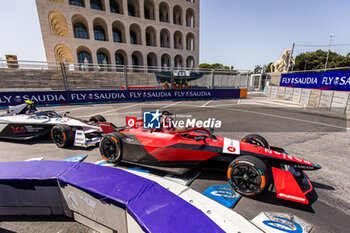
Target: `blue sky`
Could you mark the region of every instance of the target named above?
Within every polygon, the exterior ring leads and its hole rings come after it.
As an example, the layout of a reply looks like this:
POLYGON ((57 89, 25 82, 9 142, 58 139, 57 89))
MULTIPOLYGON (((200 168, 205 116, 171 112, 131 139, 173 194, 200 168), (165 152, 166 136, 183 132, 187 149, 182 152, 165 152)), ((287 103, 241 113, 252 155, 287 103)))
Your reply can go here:
MULTIPOLYGON (((329 45, 329 35, 334 35, 333 44, 350 44, 350 0, 297 0, 291 1, 263 0, 201 0, 200 5, 200 62, 213 63, 217 62, 243 69, 247 68, 252 69, 258 64, 266 64, 271 61, 278 60, 285 48, 290 48, 293 42, 304 44, 329 45)), ((0 10, 1 29, 0 44, 0 58, 4 58, 4 54, 17 54, 20 60, 42 60, 46 59, 34 0, 10 0, 2 3, 0 10)), ((345 47, 333 47, 332 51, 347 54, 350 50, 350 46, 345 47)), ((296 46, 296 53, 318 49, 296 46)), ((322 47, 325 51, 328 47, 322 47)))

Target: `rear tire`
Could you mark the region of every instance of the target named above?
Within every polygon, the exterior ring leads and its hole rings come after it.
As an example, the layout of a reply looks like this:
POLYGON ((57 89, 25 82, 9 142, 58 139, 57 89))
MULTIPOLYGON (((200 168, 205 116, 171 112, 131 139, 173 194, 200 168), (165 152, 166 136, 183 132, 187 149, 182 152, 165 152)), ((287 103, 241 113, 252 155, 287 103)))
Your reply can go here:
POLYGON ((260 135, 256 134, 250 134, 246 136, 240 141, 252 144, 258 146, 263 147, 269 149, 269 145, 266 139, 260 135))
POLYGON ((95 116, 91 116, 89 119, 89 121, 96 123, 99 122, 106 122, 106 119, 101 115, 93 115, 95 116))
POLYGON ((265 191, 269 184, 269 173, 267 167, 264 162, 257 158, 252 156, 240 156, 233 161, 229 166, 227 173, 227 176, 230 184, 236 192, 246 196, 257 196, 265 191))
POLYGON ((117 133, 111 133, 106 135, 101 139, 99 147, 100 153, 103 159, 104 159, 109 163, 119 164, 122 159, 122 140, 121 136, 117 133))
POLYGON ((74 134, 71 128, 67 125, 55 125, 51 130, 51 138, 54 144, 55 143, 58 147, 62 148, 67 147, 72 145, 74 141, 74 134))

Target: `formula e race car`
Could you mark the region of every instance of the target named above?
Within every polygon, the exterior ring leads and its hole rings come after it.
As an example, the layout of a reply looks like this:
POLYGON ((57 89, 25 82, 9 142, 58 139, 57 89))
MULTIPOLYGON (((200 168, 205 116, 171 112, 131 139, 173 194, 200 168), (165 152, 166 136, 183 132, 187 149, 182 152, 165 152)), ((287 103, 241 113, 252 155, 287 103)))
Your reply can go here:
MULTIPOLYGON (((210 165, 210 160, 226 161, 228 165, 227 174, 228 181, 236 192, 246 196, 256 196, 264 192, 270 185, 274 184, 278 198, 308 204, 309 200, 306 196, 314 188, 303 170, 318 170, 321 166, 305 160, 287 154, 284 149, 269 145, 265 138, 259 135, 253 134, 248 135, 239 141, 217 136, 205 128, 186 128, 179 130, 162 125, 159 129, 144 129, 142 120, 135 120, 130 125, 131 117, 126 124, 133 127, 125 127, 117 132, 107 134, 101 139, 99 148, 101 155, 107 162, 117 164, 121 161, 179 175, 183 174, 207 161, 210 165)), ((167 122, 167 116, 162 115, 162 122, 167 122)))
POLYGON ((107 123, 104 117, 100 115, 93 116, 87 121, 71 117, 63 116, 52 110, 40 111, 37 110, 33 102, 27 101, 23 104, 9 107, 6 114, 0 116, 0 138, 10 139, 25 140, 40 137, 51 134, 52 141, 59 147, 67 147, 72 145, 86 147, 90 145, 96 145, 105 133, 115 132, 115 127, 112 123, 107 123))

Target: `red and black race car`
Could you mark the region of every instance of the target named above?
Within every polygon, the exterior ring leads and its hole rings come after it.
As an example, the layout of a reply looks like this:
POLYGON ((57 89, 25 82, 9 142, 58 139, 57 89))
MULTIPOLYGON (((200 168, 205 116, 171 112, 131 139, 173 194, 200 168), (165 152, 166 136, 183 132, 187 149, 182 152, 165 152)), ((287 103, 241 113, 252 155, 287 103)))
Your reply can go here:
POLYGON ((144 129, 142 120, 138 120, 133 126, 133 128, 125 127, 116 132, 105 135, 100 142, 100 152, 102 156, 107 162, 117 164, 121 161, 128 163, 165 171, 180 175, 194 168, 204 162, 210 160, 216 160, 228 162, 227 178, 234 190, 243 195, 250 196, 255 196, 260 194, 266 190, 271 184, 275 185, 277 197, 301 203, 308 204, 309 202, 307 195, 313 188, 311 183, 304 170, 316 170, 321 168, 321 166, 305 160, 294 157, 286 153, 282 148, 270 146, 264 137, 254 134, 247 135, 240 141, 234 140, 227 138, 216 136, 210 131, 204 128, 187 128, 180 130, 163 127, 159 129, 144 129))

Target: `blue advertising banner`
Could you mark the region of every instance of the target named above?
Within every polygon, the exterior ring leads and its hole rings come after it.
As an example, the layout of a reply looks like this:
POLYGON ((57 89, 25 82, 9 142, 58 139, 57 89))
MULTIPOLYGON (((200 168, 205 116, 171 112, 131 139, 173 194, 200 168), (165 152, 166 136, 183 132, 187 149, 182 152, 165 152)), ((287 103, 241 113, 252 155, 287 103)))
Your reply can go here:
POLYGON ((280 86, 286 87, 303 88, 339 91, 350 91, 350 71, 326 71, 328 72, 308 73, 300 73, 286 74, 282 74, 280 84, 280 86))
POLYGON ((205 99, 228 98, 239 98, 241 93, 241 89, 164 89, 160 90, 150 89, 141 89, 139 90, 93 90, 71 91, 54 91, 30 92, 32 91, 24 92, 0 92, 0 107, 3 107, 11 105, 17 105, 22 103, 26 100, 34 101, 38 105, 50 105, 73 104, 96 103, 116 102, 139 101, 149 101, 189 99, 205 99))

